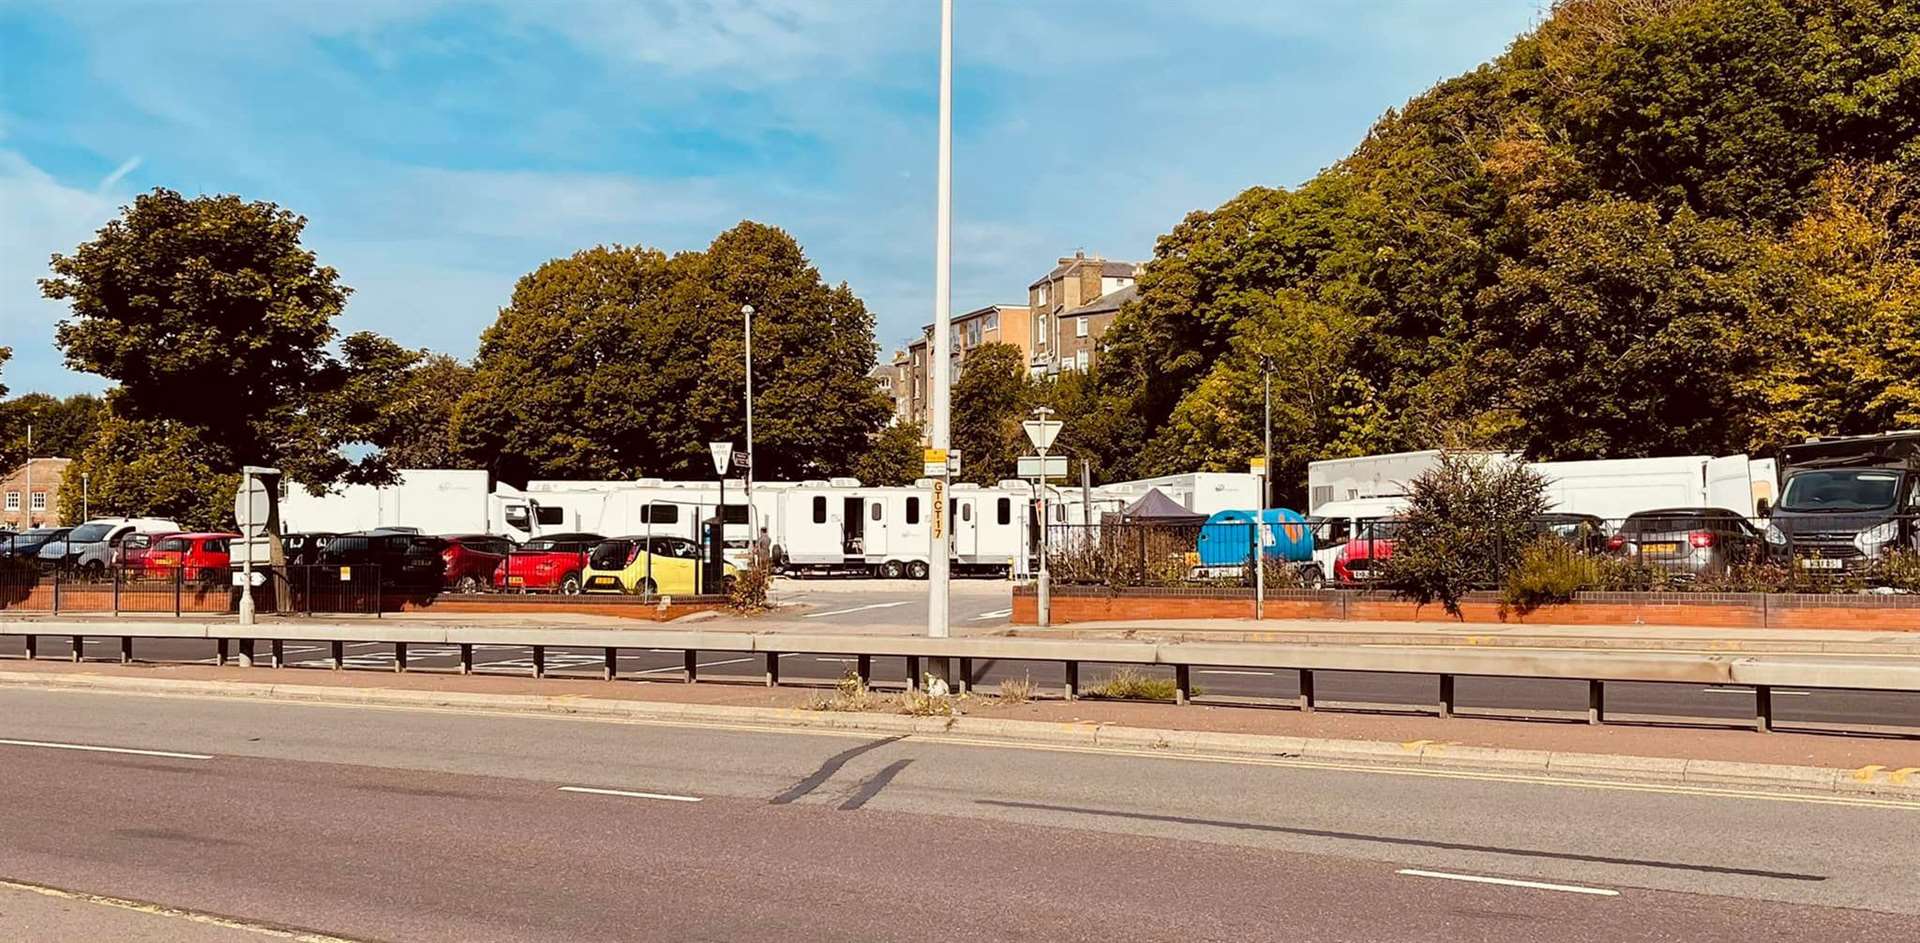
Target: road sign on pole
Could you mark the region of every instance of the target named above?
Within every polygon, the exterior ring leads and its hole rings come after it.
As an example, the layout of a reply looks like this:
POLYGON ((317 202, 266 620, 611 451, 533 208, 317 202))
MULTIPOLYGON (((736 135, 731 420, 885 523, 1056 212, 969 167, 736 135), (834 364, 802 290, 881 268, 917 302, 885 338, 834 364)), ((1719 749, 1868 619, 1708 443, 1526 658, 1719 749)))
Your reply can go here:
POLYGON ((1017 460, 1017 476, 1023 479, 1045 478, 1050 479, 1065 479, 1068 474, 1068 460, 1066 456, 1020 456, 1017 460))
POLYGON ((709 446, 717 474, 723 476, 727 473, 733 450, 733 445, 729 442, 711 442, 709 446))
POLYGON ((239 625, 254 625, 255 603, 252 594, 254 576, 253 565, 255 554, 251 543, 266 532, 272 512, 272 494, 268 491, 281 473, 278 468, 243 466, 243 482, 236 493, 235 506, 236 522, 249 543, 243 561, 243 571, 238 616, 239 625), (261 481, 262 476, 266 476, 271 481, 261 481))
MULTIPOLYGON (((1043 419, 1023 421, 1022 425, 1035 448, 1043 453, 1051 448, 1063 425, 1061 421, 1043 419)), ((1052 412, 1043 408, 1035 412, 1052 412)))
POLYGON ((923 476, 931 478, 937 478, 947 476, 949 467, 949 451, 944 449, 926 448, 923 454, 923 476))

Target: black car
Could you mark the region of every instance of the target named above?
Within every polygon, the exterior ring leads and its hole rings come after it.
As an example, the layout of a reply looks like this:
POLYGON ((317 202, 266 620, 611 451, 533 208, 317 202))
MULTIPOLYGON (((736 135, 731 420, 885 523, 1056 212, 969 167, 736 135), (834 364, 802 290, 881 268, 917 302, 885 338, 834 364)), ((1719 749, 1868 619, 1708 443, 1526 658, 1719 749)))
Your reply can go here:
POLYGON ((36 558, 42 547, 49 543, 64 540, 73 528, 63 527, 48 528, 43 527, 30 529, 11 536, 4 543, 0 543, 0 554, 32 560, 36 558))
POLYGON ((1599 552, 1605 549, 1610 532, 1607 522, 1596 515, 1565 512, 1552 512, 1533 517, 1534 528, 1539 535, 1556 537, 1581 550, 1591 552, 1599 552))
POLYGON ((287 565, 308 565, 316 563, 321 552, 331 540, 340 535, 330 532, 302 532, 282 535, 282 545, 287 565))
POLYGON ((443 543, 439 538, 385 530, 375 530, 334 536, 317 555, 315 561, 318 565, 332 567, 377 567, 381 587, 425 591, 439 591, 444 576, 443 543))

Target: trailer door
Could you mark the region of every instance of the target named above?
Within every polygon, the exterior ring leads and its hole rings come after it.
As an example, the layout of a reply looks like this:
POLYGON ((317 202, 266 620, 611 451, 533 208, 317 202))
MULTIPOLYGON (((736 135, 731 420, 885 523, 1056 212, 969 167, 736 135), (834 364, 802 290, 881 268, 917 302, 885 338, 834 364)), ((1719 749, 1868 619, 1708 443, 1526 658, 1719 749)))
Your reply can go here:
POLYGON ((979 543, 978 497, 966 497, 957 500, 957 512, 953 520, 954 552, 960 559, 970 562, 978 552, 979 543))
POLYGON ((887 515, 885 495, 867 499, 867 514, 865 538, 866 553, 875 559, 886 558, 891 554, 888 529, 890 522, 887 515))
POLYGON ((1751 518, 1755 515, 1754 493, 1748 457, 1743 455, 1709 459, 1705 469, 1705 496, 1707 506, 1731 510, 1740 515, 1751 518))

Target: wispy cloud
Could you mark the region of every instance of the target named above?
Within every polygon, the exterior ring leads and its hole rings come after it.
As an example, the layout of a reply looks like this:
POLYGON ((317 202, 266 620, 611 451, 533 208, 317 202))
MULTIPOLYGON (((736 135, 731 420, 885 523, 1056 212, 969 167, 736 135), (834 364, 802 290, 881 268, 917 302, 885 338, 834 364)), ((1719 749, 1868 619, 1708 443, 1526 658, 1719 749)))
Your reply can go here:
POLYGON ((137 155, 126 160, 105 177, 99 181, 95 188, 95 193, 105 193, 111 190, 127 176, 141 166, 143 158, 137 155))

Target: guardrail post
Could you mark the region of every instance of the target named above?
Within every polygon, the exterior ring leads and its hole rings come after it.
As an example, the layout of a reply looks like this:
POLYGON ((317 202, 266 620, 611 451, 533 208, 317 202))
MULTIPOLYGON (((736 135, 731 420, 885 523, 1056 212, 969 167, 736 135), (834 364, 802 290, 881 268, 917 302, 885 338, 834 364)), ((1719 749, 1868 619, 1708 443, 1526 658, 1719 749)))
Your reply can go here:
POLYGON ((617 648, 607 647, 604 651, 604 680, 613 681, 617 673, 617 648))
POLYGON ((535 645, 531 649, 532 659, 532 676, 537 679, 545 677, 545 646, 535 645))
POLYGON ((52 604, 52 614, 58 615, 60 611, 61 585, 59 572, 56 570, 53 575, 52 604))
POLYGON ((855 656, 855 670, 856 676, 862 686, 871 686, 871 656, 863 654, 855 656))
POLYGON ((1079 684, 1079 663, 1075 661, 1065 661, 1064 666, 1064 682, 1063 691, 1065 700, 1072 701, 1077 697, 1079 684))
POLYGON ((1588 706, 1587 713, 1588 723, 1594 725, 1604 723, 1605 716, 1604 693, 1604 682, 1596 679, 1588 681, 1588 706))
POLYGON ((906 656, 907 690, 910 692, 919 690, 920 684, 921 659, 917 656, 906 656))
POLYGON ((958 660, 958 672, 955 680, 956 684, 956 693, 966 694, 972 685, 973 675, 973 659, 963 657, 958 660))
POLYGON ((120 567, 109 567, 108 572, 111 580, 112 590, 112 614, 117 617, 120 613, 120 567))
POLYGON ((284 667, 284 642, 280 639, 270 640, 270 663, 272 668, 277 669, 284 667))
POLYGON ((330 643, 330 657, 332 670, 343 670, 344 666, 344 642, 336 640, 330 643))
POLYGON ((70 661, 76 663, 83 660, 84 650, 84 636, 75 635, 71 637, 71 642, 70 661))
POLYGON ((395 673, 407 671, 408 651, 408 643, 402 641, 394 642, 395 673))
POLYGON ((255 644, 253 638, 239 640, 239 665, 243 668, 251 668, 255 666, 255 644))
POLYGON ((133 662, 133 636, 122 636, 120 640, 121 646, 121 663, 125 664, 133 662))
POLYGON ((31 634, 24 636, 25 642, 26 660, 36 660, 38 656, 38 636, 31 634))
POLYGON ((1765 685, 1755 686, 1756 708, 1755 728, 1757 732, 1767 733, 1773 731, 1774 707, 1771 686, 1765 685))
POLYGON ((697 680, 698 668, 696 651, 691 649, 683 651, 683 682, 691 684, 697 680))
POLYGON ((219 638, 216 644, 216 665, 221 667, 225 666, 229 658, 229 640, 225 638, 219 638))
POLYGON ((1455 700, 1455 676, 1443 673, 1439 678, 1438 717, 1443 718, 1449 718, 1453 716, 1455 700))
POLYGON ((779 655, 774 652, 766 652, 765 657, 765 683, 767 687, 774 687, 779 685, 779 655))
POLYGON ((1308 713, 1315 712, 1314 673, 1311 669, 1298 669, 1298 695, 1297 704, 1300 711, 1308 713))
POLYGON ((469 643, 460 643, 459 648, 459 658, 460 674, 468 675, 473 672, 473 646, 469 643))
POLYGON ((177 568, 175 572, 173 599, 174 605, 174 614, 178 620, 182 615, 182 589, 184 568, 177 568))
POLYGON ((1191 695, 1191 689, 1190 666, 1183 664, 1175 665, 1175 700, 1177 705, 1185 705, 1189 703, 1191 695))

